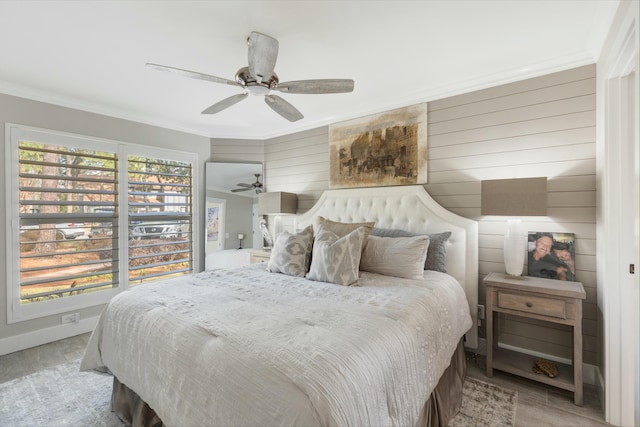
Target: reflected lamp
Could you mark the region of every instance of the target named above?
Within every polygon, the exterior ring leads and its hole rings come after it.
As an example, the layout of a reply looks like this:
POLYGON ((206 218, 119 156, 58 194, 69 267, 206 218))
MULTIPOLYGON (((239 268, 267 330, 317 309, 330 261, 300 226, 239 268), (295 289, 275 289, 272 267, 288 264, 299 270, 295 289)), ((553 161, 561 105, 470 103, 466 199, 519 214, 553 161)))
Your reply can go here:
POLYGON ((277 238, 282 232, 282 222, 281 215, 295 214, 297 211, 297 195, 293 193, 283 192, 267 192, 258 194, 258 215, 274 215, 274 237, 277 238))

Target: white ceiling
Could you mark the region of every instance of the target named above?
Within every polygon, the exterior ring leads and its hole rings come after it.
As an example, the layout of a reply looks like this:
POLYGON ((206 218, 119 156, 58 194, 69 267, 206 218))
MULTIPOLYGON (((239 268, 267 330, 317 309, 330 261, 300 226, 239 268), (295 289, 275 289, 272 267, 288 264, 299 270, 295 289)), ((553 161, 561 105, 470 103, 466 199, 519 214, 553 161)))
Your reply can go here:
POLYGON ((537 0, 467 1, 421 1, 0 1, 0 92, 212 137, 264 139, 399 107, 596 62, 618 1, 537 0), (200 115, 201 110, 226 97, 242 92, 241 88, 182 77, 149 69, 143 65, 150 62, 201 72, 233 80, 236 70, 247 65, 246 38, 254 30, 276 37, 281 45, 275 70, 281 81, 323 78, 350 78, 356 80, 354 93, 323 95, 280 94, 306 116, 293 124, 274 113, 261 98, 252 96, 216 115, 200 115))

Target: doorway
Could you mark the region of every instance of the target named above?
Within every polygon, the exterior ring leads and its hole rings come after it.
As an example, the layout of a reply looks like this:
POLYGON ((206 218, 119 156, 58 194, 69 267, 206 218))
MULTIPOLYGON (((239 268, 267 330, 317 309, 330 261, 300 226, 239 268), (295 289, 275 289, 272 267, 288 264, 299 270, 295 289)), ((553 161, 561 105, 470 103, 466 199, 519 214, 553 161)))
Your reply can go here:
POLYGON ((605 116, 604 127, 604 153, 605 159, 602 193, 604 224, 603 232, 597 239, 604 239, 603 267, 598 286, 604 285, 604 353, 605 405, 606 421, 615 425, 639 425, 640 419, 640 296, 639 273, 635 271, 640 263, 639 243, 640 201, 639 177, 640 151, 638 139, 639 118, 638 93, 638 53, 635 41, 637 32, 633 29, 620 38, 620 43, 605 70, 604 105, 605 116))

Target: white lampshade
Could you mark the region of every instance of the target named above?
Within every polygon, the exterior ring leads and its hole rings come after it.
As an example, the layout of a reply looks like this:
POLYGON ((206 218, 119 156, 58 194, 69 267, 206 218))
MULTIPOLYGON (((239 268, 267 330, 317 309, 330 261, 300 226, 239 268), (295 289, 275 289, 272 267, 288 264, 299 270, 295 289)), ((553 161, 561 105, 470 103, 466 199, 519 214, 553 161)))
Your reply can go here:
POLYGON ((524 231, 522 228, 522 222, 518 219, 509 219, 507 222, 507 230, 504 239, 504 260, 506 273, 513 276, 521 276, 523 272, 524 263, 526 248, 526 240, 524 231))

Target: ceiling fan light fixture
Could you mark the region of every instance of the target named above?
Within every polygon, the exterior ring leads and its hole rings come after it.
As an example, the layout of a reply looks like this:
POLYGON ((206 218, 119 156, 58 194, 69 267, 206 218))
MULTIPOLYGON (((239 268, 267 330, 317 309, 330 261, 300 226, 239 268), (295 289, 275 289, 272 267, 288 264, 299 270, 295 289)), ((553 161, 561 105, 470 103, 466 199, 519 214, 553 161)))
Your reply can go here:
POLYGON ((251 85, 247 85, 246 87, 250 94, 256 96, 263 96, 267 95, 270 91, 270 87, 260 84, 255 84, 251 85))
POLYGON ((259 82, 251 75, 248 67, 243 67, 237 71, 235 79, 238 83, 248 90, 251 95, 258 96, 265 96, 274 88, 278 86, 278 76, 273 72, 270 81, 263 81, 259 82))
POLYGON ((278 114, 291 122, 299 120, 305 117, 296 108, 284 99, 269 93, 273 91, 301 94, 318 94, 345 93, 353 91, 354 83, 351 79, 319 79, 283 82, 281 86, 278 77, 274 71, 278 53, 279 42, 274 38, 258 32, 252 32, 247 40, 248 46, 248 66, 240 68, 235 76, 235 81, 197 72, 157 64, 147 63, 146 66, 162 71, 169 72, 187 77, 235 86, 240 86, 248 92, 226 98, 203 110, 201 114, 215 114, 239 102, 247 97, 249 93, 255 96, 264 96, 266 104, 278 114))

